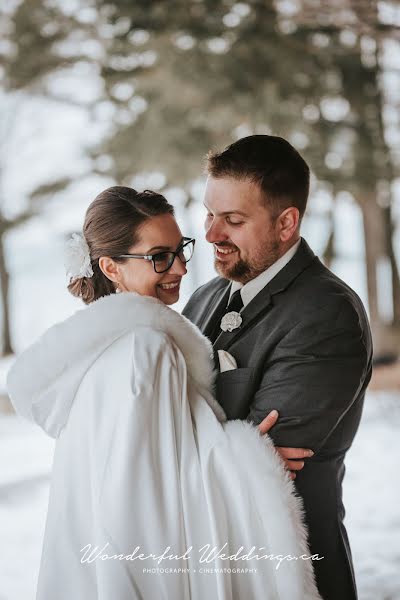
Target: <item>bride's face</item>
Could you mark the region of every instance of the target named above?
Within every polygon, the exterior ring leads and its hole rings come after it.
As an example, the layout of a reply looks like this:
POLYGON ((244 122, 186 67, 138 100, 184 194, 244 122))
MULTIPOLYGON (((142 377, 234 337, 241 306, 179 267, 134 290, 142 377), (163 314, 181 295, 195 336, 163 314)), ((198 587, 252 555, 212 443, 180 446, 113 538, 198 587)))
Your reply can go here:
MULTIPOLYGON (((123 263, 114 263, 116 271, 114 281, 118 282, 121 291, 133 291, 142 295, 154 297, 169 305, 176 303, 179 298, 181 278, 187 273, 186 265, 176 256, 173 264, 166 272, 160 273, 155 272, 152 261, 141 259, 129 258, 123 263)), ((175 251, 181 245, 183 236, 174 217, 170 213, 148 219, 141 227, 139 231, 140 241, 129 248, 127 254, 153 255, 160 252, 175 251)))

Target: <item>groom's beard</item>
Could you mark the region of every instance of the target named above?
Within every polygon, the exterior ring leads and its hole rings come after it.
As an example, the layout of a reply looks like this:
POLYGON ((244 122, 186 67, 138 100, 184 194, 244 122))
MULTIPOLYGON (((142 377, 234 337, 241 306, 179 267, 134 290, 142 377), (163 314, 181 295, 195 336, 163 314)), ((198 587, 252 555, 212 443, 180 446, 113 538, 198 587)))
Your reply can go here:
MULTIPOLYGON (((214 262, 215 269, 221 277, 233 281, 239 282, 244 284, 252 280, 271 266, 280 258, 279 248, 279 244, 276 240, 271 240, 254 250, 254 257, 248 259, 244 259, 239 256, 231 265, 220 261, 216 258, 214 262)), ((221 243, 219 246, 232 248, 236 246, 221 243)))

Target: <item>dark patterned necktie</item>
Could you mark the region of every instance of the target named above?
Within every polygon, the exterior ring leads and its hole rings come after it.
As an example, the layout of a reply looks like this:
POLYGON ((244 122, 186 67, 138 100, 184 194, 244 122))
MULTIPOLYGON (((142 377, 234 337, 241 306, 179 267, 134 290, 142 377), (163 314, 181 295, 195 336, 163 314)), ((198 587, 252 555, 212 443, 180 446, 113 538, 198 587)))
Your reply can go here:
POLYGON ((229 303, 225 312, 226 315, 229 312, 240 312, 244 305, 243 302, 240 289, 238 289, 238 290, 234 292, 229 303))
POLYGON ((219 317, 214 329, 208 338, 214 343, 222 331, 220 327, 221 320, 225 314, 229 313, 234 311, 239 313, 244 306, 240 291, 240 290, 235 291, 231 298, 231 299, 223 314, 219 316, 219 317))

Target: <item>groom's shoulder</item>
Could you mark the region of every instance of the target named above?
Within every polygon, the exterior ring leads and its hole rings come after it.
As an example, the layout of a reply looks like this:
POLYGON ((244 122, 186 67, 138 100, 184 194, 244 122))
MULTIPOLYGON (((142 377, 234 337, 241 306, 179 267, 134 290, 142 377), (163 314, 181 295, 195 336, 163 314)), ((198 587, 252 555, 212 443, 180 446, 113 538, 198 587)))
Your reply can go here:
POLYGON ((209 281, 202 285, 193 292, 184 310, 185 311, 193 305, 199 303, 207 302, 211 300, 217 292, 225 288, 229 285, 229 281, 218 276, 209 281))
POLYGON ((364 306, 362 301, 354 289, 333 272, 318 259, 313 262, 313 266, 304 273, 304 277, 300 277, 296 283, 298 284, 296 294, 298 298, 299 304, 303 306, 306 314, 317 316, 318 315, 340 313, 341 317, 349 321, 367 324, 367 318, 364 306))
POLYGON ((190 299, 194 299, 207 298, 208 296, 212 297, 215 293, 225 288, 229 285, 229 281, 219 276, 218 276, 202 285, 198 288, 195 291, 192 295, 190 299))
POLYGON ((312 250, 303 237, 295 255, 282 271, 271 283, 271 287, 278 290, 288 284, 283 295, 286 300, 285 304, 291 308, 301 306, 303 317, 312 319, 319 315, 327 313, 331 316, 339 311, 363 314, 363 305, 356 292, 325 265, 312 250))

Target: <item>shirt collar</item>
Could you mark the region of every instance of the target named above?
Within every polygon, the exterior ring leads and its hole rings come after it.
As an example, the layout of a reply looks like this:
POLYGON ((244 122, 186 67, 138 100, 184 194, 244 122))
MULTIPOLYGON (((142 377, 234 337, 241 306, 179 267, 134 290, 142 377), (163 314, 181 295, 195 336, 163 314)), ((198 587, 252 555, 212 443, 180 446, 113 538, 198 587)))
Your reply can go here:
POLYGON ((241 283, 232 281, 229 302, 234 292, 240 289, 244 307, 246 307, 265 286, 286 266, 296 253, 301 243, 301 237, 289 250, 272 265, 252 280, 244 285, 241 283))

